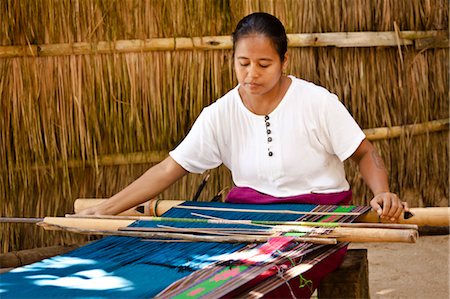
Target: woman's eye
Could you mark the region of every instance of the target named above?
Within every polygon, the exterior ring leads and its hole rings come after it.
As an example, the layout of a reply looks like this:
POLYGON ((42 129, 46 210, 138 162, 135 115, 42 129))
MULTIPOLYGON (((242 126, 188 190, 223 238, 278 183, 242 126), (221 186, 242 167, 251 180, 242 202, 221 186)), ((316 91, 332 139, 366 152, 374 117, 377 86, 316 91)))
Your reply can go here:
POLYGON ((245 63, 240 63, 240 65, 244 67, 249 66, 249 64, 248 63, 244 64, 245 63))
POLYGON ((260 67, 265 68, 269 67, 270 65, 271 64, 267 65, 260 65, 260 67))

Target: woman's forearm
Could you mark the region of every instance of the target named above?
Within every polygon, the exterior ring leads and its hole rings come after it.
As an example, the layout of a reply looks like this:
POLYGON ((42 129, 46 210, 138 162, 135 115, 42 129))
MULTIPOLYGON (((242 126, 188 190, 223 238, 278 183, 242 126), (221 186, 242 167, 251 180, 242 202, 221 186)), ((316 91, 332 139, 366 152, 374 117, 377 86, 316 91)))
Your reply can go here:
POLYGON ((116 194, 100 205, 82 212, 79 214, 91 214, 114 215, 129 209, 150 199, 156 196, 182 177, 189 172, 185 170, 170 157, 167 157, 166 159, 149 169, 144 174, 121 191, 116 194))
POLYGON ((359 166, 359 170, 365 182, 374 194, 374 198, 370 202, 370 204, 375 211, 379 214, 381 218, 385 218, 395 222, 400 216, 403 210, 408 210, 407 204, 402 202, 396 194, 390 192, 388 178, 388 173, 383 161, 374 146, 369 141, 364 140, 352 156, 352 158, 359 166))
POLYGON ((374 147, 371 145, 367 147, 367 151, 361 158, 358 164, 361 175, 368 186, 375 196, 381 193, 390 191, 388 177, 388 173, 383 161, 383 160, 374 147))

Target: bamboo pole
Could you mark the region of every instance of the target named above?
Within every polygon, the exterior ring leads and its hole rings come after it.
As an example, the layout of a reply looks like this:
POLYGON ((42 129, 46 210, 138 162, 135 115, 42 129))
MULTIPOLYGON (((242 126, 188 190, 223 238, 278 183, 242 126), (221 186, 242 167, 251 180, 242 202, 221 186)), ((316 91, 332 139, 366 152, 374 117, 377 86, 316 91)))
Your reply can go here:
MULTIPOLYGON (((93 160, 86 160, 82 161, 78 160, 70 160, 66 162, 58 162, 51 165, 35 164, 30 167, 34 170, 40 170, 53 167, 61 168, 66 167, 72 168, 93 166, 91 167, 106 166, 127 165, 134 164, 157 163, 167 157, 169 151, 148 151, 146 152, 139 152, 123 154, 115 154, 98 156, 93 160)), ((363 130, 366 135, 367 139, 372 141, 379 140, 397 138, 404 134, 417 135, 449 130, 450 119, 446 118, 417 124, 413 124, 401 126, 375 128, 363 130)), ((22 168, 16 167, 16 171, 22 168)))
MULTIPOLYGON (((403 214, 398 221, 399 224, 413 224, 421 226, 450 226, 450 207, 427 207, 425 208, 410 208, 410 212, 414 215, 412 217, 405 219, 403 214)), ((185 202, 181 200, 161 200, 158 205, 157 214, 151 216, 159 216, 161 215, 170 209, 185 202)), ((381 220, 376 212, 370 211, 363 215, 359 216, 355 221, 359 222, 376 223, 381 222, 392 223, 385 220, 381 220)), ((78 213, 82 210, 107 199, 99 199, 95 202, 91 202, 91 199, 84 199, 80 198, 75 200, 75 213, 78 213)), ((124 212, 118 215, 129 216, 141 216, 133 212, 124 212)), ((144 205, 150 205, 150 201, 143 204, 144 205)), ((255 210, 255 212, 260 212, 259 210, 255 210)))
POLYGON ((69 246, 55 246, 39 248, 17 251, 0 254, 0 268, 14 268, 30 264, 41 260, 47 258, 66 253, 79 247, 79 245, 71 245, 69 246))
POLYGON ((281 221, 259 220, 244 220, 222 219, 185 218, 164 217, 146 216, 107 215, 90 215, 86 216, 84 215, 71 214, 64 216, 68 218, 74 218, 111 219, 138 220, 148 221, 169 222, 201 223, 218 224, 228 224, 251 225, 261 226, 265 227, 272 226, 276 226, 283 230, 285 226, 291 226, 328 227, 336 227, 383 228, 406 229, 418 229, 418 225, 408 224, 386 223, 357 223, 315 222, 293 221, 281 221))
MULTIPOLYGON (((182 204, 185 200, 150 200, 117 215, 126 216, 160 216, 173 207, 182 204)), ((98 205, 107 200, 106 198, 77 198, 74 203, 74 210, 75 214, 80 213, 82 210, 98 205)))
POLYGON ((327 236, 335 238, 340 242, 394 242, 415 243, 418 237, 418 233, 417 230, 407 229, 391 229, 369 228, 359 228, 343 227, 339 227, 332 230, 327 236))
MULTIPOLYGON (((227 50, 232 48, 232 41, 230 36, 207 36, 203 37, 189 37, 155 38, 139 40, 131 40, 101 41, 96 43, 82 42, 51 44, 4 46, 0 46, 0 58, 21 57, 27 56, 36 57, 103 54, 119 53, 178 50, 227 50)), ((326 47, 330 46, 339 47, 377 47, 381 46, 390 47, 402 45, 413 45, 415 40, 426 39, 433 38, 435 40, 442 36, 445 37, 440 31, 433 30, 431 31, 401 31, 398 35, 395 31, 375 32, 344 32, 322 33, 308 33, 288 34, 289 43, 288 47, 326 47)))
MULTIPOLYGON (((421 226, 450 226, 450 207, 428 207, 424 208, 410 208, 410 212, 414 215, 406 220, 403 215, 402 215, 398 222, 398 223, 409 224, 415 224, 421 226)), ((377 212, 371 211, 367 213, 358 217, 356 221, 365 222, 389 222, 386 220, 382 220, 378 217, 377 212)))
MULTIPOLYGON (((59 168, 65 167, 74 168, 90 166, 113 166, 122 165, 137 164, 154 163, 158 163, 168 156, 168 151, 147 151, 145 152, 138 152, 123 154, 116 154, 104 155, 96 157, 96 159, 91 161, 87 160, 83 161, 79 160, 70 160, 66 162, 59 162, 54 165, 59 168)), ((50 167, 50 165, 42 165, 36 164, 32 166, 32 169, 37 170, 50 167)))
MULTIPOLYGON (((164 232, 134 231, 121 231, 115 220, 98 220, 106 223, 101 225, 97 220, 95 223, 89 223, 90 219, 75 219, 78 220, 85 220, 78 223, 64 220, 74 220, 74 219, 59 217, 46 217, 43 222, 38 224, 47 230, 59 230, 76 233, 94 235, 117 236, 138 237, 143 238, 154 239, 156 238, 161 239, 165 238, 188 241, 199 242, 235 243, 264 243, 275 236, 229 236, 221 236, 199 235, 178 233, 164 232), (105 229, 108 225, 111 229, 105 229)), ((332 238, 305 237, 293 236, 293 241, 321 244, 337 244, 336 240, 332 238)), ((130 225, 124 220, 120 220, 125 224, 130 225)))
POLYGON ((367 139, 372 141, 375 140, 388 139, 400 137, 403 134, 417 135, 441 131, 448 130, 449 128, 450 119, 441 119, 428 122, 417 124, 406 125, 402 126, 386 127, 369 129, 365 129, 364 132, 366 135, 367 139))
MULTIPOLYGON (((147 232, 141 231, 137 232, 133 231, 120 231, 121 228, 128 226, 134 222, 134 220, 108 219, 76 218, 56 217, 45 217, 43 222, 39 223, 44 229, 51 230, 63 230, 78 233, 86 234, 115 235, 132 236, 148 238, 165 238, 184 239, 180 234, 174 233, 169 237, 169 233, 147 232)), ((332 238, 342 242, 398 242, 415 243, 418 236, 417 230, 411 229, 393 229, 369 228, 335 227, 329 234, 323 235, 314 235, 313 238, 332 238)), ((252 236, 252 238, 246 241, 244 237, 240 238, 237 236, 228 239, 224 238, 207 236, 204 238, 195 238, 190 236, 184 240, 200 241, 223 242, 228 241, 228 242, 264 242, 262 236, 252 236)), ((300 238, 296 232, 285 234, 296 238, 300 238)), ((312 240, 307 241, 312 243, 312 240)))
POLYGON ((122 227, 126 227, 132 224, 136 220, 118 219, 104 219, 82 218, 84 219, 77 218, 55 217, 45 217, 42 222, 37 224, 42 226, 46 229, 53 230, 52 225, 64 227, 72 227, 77 228, 81 230, 85 229, 88 230, 94 230, 107 231, 118 230, 122 227))

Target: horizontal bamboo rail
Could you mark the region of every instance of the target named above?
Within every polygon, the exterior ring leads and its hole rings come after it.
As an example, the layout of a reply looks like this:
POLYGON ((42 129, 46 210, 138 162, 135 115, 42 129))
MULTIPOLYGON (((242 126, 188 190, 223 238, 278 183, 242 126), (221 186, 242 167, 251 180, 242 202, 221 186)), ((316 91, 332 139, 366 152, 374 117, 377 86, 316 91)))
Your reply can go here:
POLYGON ((396 138, 400 137, 402 134, 411 135, 418 135, 441 131, 448 130, 449 128, 450 119, 441 119, 423 123, 407 125, 402 126, 384 127, 368 129, 365 129, 364 132, 366 135, 367 139, 372 141, 377 140, 396 138))
MULTIPOLYGON (((102 155, 95 158, 95 160, 87 160, 83 161, 79 160, 71 160, 64 162, 58 162, 53 165, 33 165, 31 169, 43 169, 53 167, 61 168, 64 167, 72 168, 93 166, 91 167, 106 166, 111 166, 137 164, 154 163, 158 163, 167 157, 168 151, 149 151, 147 152, 139 152, 123 154, 102 155)), ((364 132, 368 140, 378 140, 396 138, 400 137, 402 134, 417 135, 448 130, 449 128, 450 119, 441 119, 422 123, 400 126, 365 129, 364 132)))
MULTIPOLYGON (((398 224, 412 224, 420 226, 450 226, 450 208, 446 207, 429 207, 425 208, 409 208, 413 216, 405 219, 403 214, 398 220, 398 224)), ((136 207, 130 209, 119 214, 123 216, 132 216, 139 217, 148 215, 153 216, 160 216, 171 209, 181 205, 185 201, 179 200, 168 200, 152 201, 150 200, 136 207), (158 207, 154 207, 155 204, 158 207)), ((83 198, 79 198, 75 200, 74 207, 74 212, 78 213, 85 209, 101 203, 108 199, 103 198, 89 199, 83 198)), ((368 223, 376 223, 380 222, 387 223, 392 223, 388 221, 380 219, 375 211, 369 211, 369 212, 360 216, 356 220, 357 222, 368 223)))
MULTIPOLYGON (((189 239, 193 241, 232 242, 266 242, 269 237, 254 237, 250 240, 243 237, 238 237, 234 236, 233 239, 226 237, 222 240, 219 236, 191 236, 184 238, 182 234, 170 233, 140 232, 122 231, 119 228, 128 227, 134 220, 106 219, 75 218, 53 217, 45 217, 43 222, 37 224, 48 230, 62 230, 85 234, 114 235, 132 236, 148 238, 160 238, 189 239)), ((395 229, 338 227, 325 236, 319 236, 299 238, 297 241, 318 243, 325 240, 321 237, 329 237, 341 242, 398 242, 415 243, 417 239, 418 235, 417 231, 412 229, 395 229)))
POLYGON ((66 253, 79 247, 80 245, 74 244, 76 245, 64 246, 55 246, 40 248, 31 249, 11 252, 0 254, 0 268, 14 268, 30 264, 48 258, 58 255, 66 253))
MULTIPOLYGON (((0 46, 0 58, 23 57, 29 56, 36 57, 102 54, 157 51, 180 50, 220 50, 232 48, 232 41, 230 36, 207 36, 203 37, 183 37, 143 39, 91 42, 82 42, 51 44, 36 44, 5 46, 0 46)), ((393 47, 407 45, 414 45, 415 41, 426 40, 426 43, 420 43, 419 48, 434 47, 448 47, 448 40, 447 33, 440 31, 432 30, 434 31, 403 31, 397 32, 393 31, 375 32, 342 32, 318 33, 288 34, 289 43, 289 47, 326 47, 330 46, 339 47, 393 47)))
MULTIPOLYGON (((122 230, 120 229, 126 227, 135 221, 123 220, 99 219, 80 218, 78 219, 59 217, 45 217, 43 222, 37 224, 47 230, 59 230, 81 234, 111 236, 120 236, 137 237, 151 239, 171 239, 180 241, 207 242, 234 243, 264 243, 275 236, 264 236, 260 235, 252 236, 237 235, 233 236, 202 235, 189 234, 172 232, 132 231, 122 230)), ((403 242, 412 243, 416 242, 417 236, 417 232, 413 230, 382 230, 378 229, 375 237, 371 237, 369 242, 373 240, 380 240, 380 242, 403 242)), ((336 244, 337 240, 332 237, 327 238, 319 236, 309 237, 293 236, 294 241, 321 244, 336 244)), ((345 230, 335 235, 340 238, 345 242, 349 239, 352 239, 352 234, 356 234, 354 230, 345 230)), ((365 237, 360 235, 366 231, 356 231, 360 233, 356 237, 357 241, 365 237)), ((375 229, 371 229, 372 236, 375 229)))

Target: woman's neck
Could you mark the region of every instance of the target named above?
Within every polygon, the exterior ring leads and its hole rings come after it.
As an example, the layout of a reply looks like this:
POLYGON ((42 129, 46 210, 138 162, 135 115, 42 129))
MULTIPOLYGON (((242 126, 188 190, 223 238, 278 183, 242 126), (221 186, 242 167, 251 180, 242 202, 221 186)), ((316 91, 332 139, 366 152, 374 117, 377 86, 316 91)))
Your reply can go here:
POLYGON ((279 104, 282 100, 288 89, 290 85, 291 81, 288 77, 282 76, 279 81, 277 85, 269 92, 263 95, 252 95, 247 93, 239 88, 239 93, 243 102, 244 106, 253 113, 257 115, 267 115, 274 111, 279 104))

